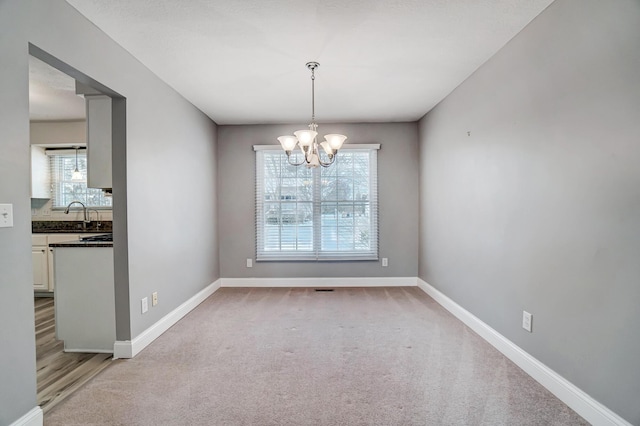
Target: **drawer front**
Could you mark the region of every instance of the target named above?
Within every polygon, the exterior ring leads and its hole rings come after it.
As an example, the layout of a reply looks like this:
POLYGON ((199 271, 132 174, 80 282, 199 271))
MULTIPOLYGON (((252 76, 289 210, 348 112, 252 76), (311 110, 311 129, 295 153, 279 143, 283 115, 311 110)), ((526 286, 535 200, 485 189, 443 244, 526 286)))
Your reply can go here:
POLYGON ((48 244, 64 242, 76 241, 79 240, 80 236, 79 234, 48 234, 48 244))

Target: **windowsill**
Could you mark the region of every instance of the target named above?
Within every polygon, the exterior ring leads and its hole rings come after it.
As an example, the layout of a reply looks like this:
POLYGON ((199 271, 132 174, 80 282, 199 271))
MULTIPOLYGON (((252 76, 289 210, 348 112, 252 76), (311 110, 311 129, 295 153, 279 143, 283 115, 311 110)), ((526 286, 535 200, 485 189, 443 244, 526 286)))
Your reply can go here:
POLYGON ((281 256, 275 257, 269 256, 267 257, 260 257, 256 258, 256 262, 341 262, 346 261, 350 262, 355 261, 379 261, 378 256, 332 256, 320 257, 308 256, 310 257, 302 256, 281 256))
MULTIPOLYGON (((108 211, 112 211, 112 207, 98 207, 86 206, 86 209, 89 210, 108 211)), ((66 206, 62 207, 52 207, 51 211, 60 211, 62 212, 66 210, 66 206)), ((68 210, 71 212, 79 212, 84 210, 81 208, 73 207, 68 210)))

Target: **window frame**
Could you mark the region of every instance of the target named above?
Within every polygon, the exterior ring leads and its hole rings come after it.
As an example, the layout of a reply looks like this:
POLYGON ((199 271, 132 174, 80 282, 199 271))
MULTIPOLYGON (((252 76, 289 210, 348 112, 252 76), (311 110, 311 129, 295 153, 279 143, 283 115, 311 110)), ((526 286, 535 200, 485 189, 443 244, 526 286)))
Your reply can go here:
MULTIPOLYGON (((85 204, 87 209, 104 210, 112 210, 113 206, 97 205, 92 205, 87 202, 87 196, 90 192, 95 192, 103 200, 108 198, 101 189, 88 187, 87 182, 87 157, 86 148, 82 147, 78 149, 78 160, 79 169, 83 174, 84 180, 74 181, 59 178, 64 171, 60 170, 58 162, 61 161, 59 157, 64 157, 73 160, 75 165, 76 150, 67 148, 49 148, 45 150, 49 163, 49 173, 51 188, 51 200, 52 210, 56 211, 65 210, 69 203, 56 204, 62 199, 61 185, 65 183, 71 183, 84 185, 84 198, 72 200, 68 202, 77 200, 85 204)), ((74 205, 71 209, 74 210, 79 207, 74 205)))
MULTIPOLYGON (((380 144, 350 144, 343 147, 338 154, 337 162, 341 153, 356 152, 367 152, 369 156, 368 164, 369 172, 368 182, 369 187, 368 201, 360 203, 356 200, 322 200, 322 194, 321 179, 322 171, 327 169, 319 167, 311 170, 313 185, 311 201, 297 201, 303 203, 311 203, 312 209, 311 225, 313 235, 311 249, 307 250, 298 249, 290 250, 271 251, 264 249, 266 229, 265 216, 266 203, 264 192, 265 177, 264 172, 264 151, 277 151, 286 160, 286 155, 279 145, 253 145, 256 153, 255 174, 255 228, 256 262, 283 261, 379 261, 379 247, 378 214, 379 207, 377 177, 377 152, 380 148, 380 144), (367 250, 341 250, 337 248, 333 250, 322 249, 323 218, 321 213, 323 204, 350 204, 354 206, 358 204, 368 205, 369 237, 373 236, 367 250)), ((282 243, 282 233, 277 240, 282 243)), ((303 164, 297 167, 306 168, 303 164)))

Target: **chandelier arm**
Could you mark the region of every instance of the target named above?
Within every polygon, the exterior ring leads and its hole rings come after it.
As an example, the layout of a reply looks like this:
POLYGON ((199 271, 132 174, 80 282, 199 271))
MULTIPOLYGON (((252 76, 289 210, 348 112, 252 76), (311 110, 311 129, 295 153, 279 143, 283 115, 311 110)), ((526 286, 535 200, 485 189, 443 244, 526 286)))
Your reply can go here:
POLYGON ((320 159, 320 156, 318 156, 318 164, 319 162, 322 167, 328 167, 333 164, 336 160, 336 158, 335 156, 330 159, 328 163, 326 163, 320 159))
POLYGON ((295 163, 291 161, 291 152, 289 151, 290 152, 286 152, 288 163, 293 166, 299 166, 305 163, 306 161, 306 153, 304 156, 303 160, 299 163, 295 163))
POLYGON ((324 167, 328 167, 332 165, 335 161, 336 156, 334 155, 329 157, 329 162, 323 162, 320 156, 319 150, 317 150, 317 155, 319 164, 324 167))

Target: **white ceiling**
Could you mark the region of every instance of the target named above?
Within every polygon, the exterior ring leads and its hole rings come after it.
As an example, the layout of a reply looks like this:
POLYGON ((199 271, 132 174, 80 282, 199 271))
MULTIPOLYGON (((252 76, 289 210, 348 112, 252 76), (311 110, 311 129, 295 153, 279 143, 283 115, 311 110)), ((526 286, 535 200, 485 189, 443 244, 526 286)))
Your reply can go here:
POLYGON ((41 61, 30 56, 29 61, 29 105, 31 121, 60 121, 85 120, 85 102, 83 98, 75 94, 75 80, 69 76, 41 61))
POLYGON ((307 61, 316 61, 321 64, 316 73, 316 115, 319 122, 415 121, 431 109, 519 32, 554 0, 185 0, 66 0, 74 7, 136 57, 152 71, 219 124, 308 122, 310 117, 310 72, 304 67, 307 61))

